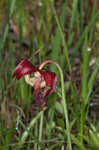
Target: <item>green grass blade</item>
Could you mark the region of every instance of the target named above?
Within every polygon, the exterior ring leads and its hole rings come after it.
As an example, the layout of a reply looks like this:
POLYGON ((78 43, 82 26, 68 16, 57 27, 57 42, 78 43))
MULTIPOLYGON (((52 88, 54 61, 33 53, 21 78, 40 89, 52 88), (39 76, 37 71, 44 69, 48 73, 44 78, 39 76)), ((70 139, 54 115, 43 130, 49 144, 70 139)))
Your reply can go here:
MULTIPOLYGON (((96 11, 96 1, 95 1, 93 6, 91 18, 94 18, 96 11)), ((93 29, 95 28, 91 28, 90 30, 89 37, 89 41, 92 42, 93 34, 93 29)))
MULTIPOLYGON (((44 112, 42 112, 40 120, 40 124, 39 135, 39 142, 43 141, 42 140, 43 128, 43 124, 44 112)), ((38 149, 39 150, 41 149, 39 144, 38 149)))
POLYGON ((86 32, 90 32, 93 27, 93 26, 95 22, 99 17, 99 13, 98 11, 95 15, 95 16, 92 17, 90 22, 86 28, 85 29, 78 41, 76 45, 72 54, 72 58, 74 58, 76 55, 85 37, 86 33, 86 32))
POLYGON ((19 148, 23 146, 22 145, 26 142, 25 141, 29 134, 30 129, 31 129, 38 120, 42 114, 42 112, 45 110, 41 111, 40 111, 35 118, 32 119, 27 128, 25 132, 24 130, 24 133, 23 133, 19 143, 19 148))
MULTIPOLYGON (((51 7, 52 5, 52 9, 55 16, 56 21, 58 26, 58 30, 59 30, 62 41, 62 43, 64 48, 64 52, 68 66, 70 74, 71 74, 72 70, 69 57, 68 55, 68 51, 66 43, 65 38, 60 25, 59 20, 54 7, 52 3, 51 7)), ((65 63, 66 63, 66 62, 65 61, 65 63)))
MULTIPOLYGON (((54 36, 52 36, 52 51, 51 56, 52 60, 56 60, 56 62, 59 58, 59 57, 61 50, 61 41, 62 39, 60 35, 59 27, 57 27, 56 30, 56 35, 54 36)), ((66 20, 66 15, 67 1, 65 0, 65 1, 62 6, 61 11, 61 15, 59 19, 60 24, 62 28, 64 28, 64 24, 66 20)), ((53 66, 51 68, 53 72, 55 70, 55 66, 53 66)))
POLYGON ((75 23, 77 11, 78 4, 78 0, 74 0, 73 2, 73 6, 71 19, 69 27, 69 31, 68 42, 66 43, 70 43, 70 44, 66 44, 70 46, 71 43, 72 43, 73 37, 73 28, 75 23))
MULTIPOLYGON (((15 7, 16 0, 10 0, 12 1, 8 1, 8 6, 9 6, 8 9, 8 21, 4 29, 4 31, 1 39, 0 40, 0 51, 3 49, 5 42, 8 32, 9 28, 9 21, 14 11, 15 7), (9 4, 10 4, 11 5, 9 5, 9 4), (9 9, 9 7, 10 7, 10 8, 9 9)), ((1 62, 1 58, 0 56, 0 60, 1 62)), ((0 52, 0 54, 1 54, 1 53, 0 52)))
POLYGON ((83 7, 83 0, 81 0, 79 1, 80 5, 80 33, 82 33, 83 29, 83 10, 84 12, 83 7))
POLYGON ((82 136, 84 133, 83 134, 84 130, 85 116, 85 107, 87 95, 88 89, 88 85, 87 87, 88 83, 88 80, 87 82, 88 78, 88 72, 89 58, 89 53, 87 49, 88 35, 86 31, 85 42, 84 43, 83 58, 83 65, 82 80, 82 95, 81 93, 82 97, 81 101, 82 100, 81 108, 81 112, 80 127, 80 133, 81 137, 80 135, 80 141, 83 142, 83 140, 82 136))

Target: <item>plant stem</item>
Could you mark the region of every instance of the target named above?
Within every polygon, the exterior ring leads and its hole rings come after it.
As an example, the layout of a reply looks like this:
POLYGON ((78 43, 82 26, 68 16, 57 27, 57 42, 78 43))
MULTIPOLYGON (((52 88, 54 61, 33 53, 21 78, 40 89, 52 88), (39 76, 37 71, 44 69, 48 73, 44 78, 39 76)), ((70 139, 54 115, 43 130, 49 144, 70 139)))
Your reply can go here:
POLYGON ((43 62, 39 67, 39 69, 42 69, 43 68, 45 64, 50 63, 55 64, 58 69, 60 73, 61 78, 61 82, 62 96, 62 101, 64 112, 65 118, 65 122, 67 130, 67 137, 69 146, 69 150, 72 150, 72 146, 71 142, 70 131, 69 124, 68 113, 66 99, 65 94, 64 81, 63 73, 61 68, 57 62, 52 60, 47 60, 43 62))
MULTIPOLYGON (((42 138, 43 125, 43 122, 44 112, 42 112, 40 120, 40 124, 39 137, 39 142, 41 142, 42 138)), ((41 149, 39 144, 38 149, 39 150, 41 149)))

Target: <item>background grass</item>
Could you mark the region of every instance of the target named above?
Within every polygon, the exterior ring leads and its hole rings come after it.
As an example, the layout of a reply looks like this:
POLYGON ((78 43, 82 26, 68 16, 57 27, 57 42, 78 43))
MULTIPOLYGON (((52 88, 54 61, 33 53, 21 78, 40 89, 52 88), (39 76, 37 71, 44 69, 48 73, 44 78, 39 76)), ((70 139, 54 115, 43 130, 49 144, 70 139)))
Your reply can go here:
POLYGON ((18 149, 35 150, 58 150, 62 149, 71 150, 69 149, 78 150, 99 150, 99 86, 98 88, 99 79, 98 71, 99 65, 99 57, 98 59, 99 51, 98 49, 99 45, 99 7, 98 0, 88 0, 84 2, 83 0, 57 0, 59 1, 43 0, 35 1, 29 0, 25 1, 7 0, 8 1, 1 0, 0 3, 0 150, 18 149), (65 124, 65 117, 62 104, 61 81, 59 73, 54 65, 48 65, 48 68, 57 74, 58 78, 58 83, 55 92, 47 98, 46 109, 42 110, 35 105, 31 87, 26 84, 22 78, 19 82, 12 78, 12 73, 15 67, 22 59, 27 59, 37 66, 46 59, 51 59, 57 61, 62 69, 64 77, 65 93, 68 112, 70 136, 72 145, 72 149, 68 140, 68 131, 65 124), (23 137, 26 132, 26 138, 23 137))

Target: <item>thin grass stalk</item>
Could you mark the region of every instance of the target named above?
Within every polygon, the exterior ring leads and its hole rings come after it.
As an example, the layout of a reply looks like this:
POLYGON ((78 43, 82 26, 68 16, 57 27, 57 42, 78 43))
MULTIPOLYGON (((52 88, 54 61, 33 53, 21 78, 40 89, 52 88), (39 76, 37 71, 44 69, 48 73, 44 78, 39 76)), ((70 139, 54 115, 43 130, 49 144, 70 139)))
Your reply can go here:
POLYGON ((73 30, 74 24, 76 20, 77 13, 78 1, 79 0, 74 0, 73 3, 72 15, 71 18, 69 28, 69 32, 68 39, 68 43, 72 43, 73 37, 74 33, 73 35, 73 30))
POLYGON ((92 73, 92 74, 89 80, 88 85, 88 90, 91 90, 93 86, 93 84, 95 80, 95 78, 98 72, 99 68, 99 67, 96 67, 92 73))
POLYGON ((73 30, 73 27, 75 22, 75 18, 77 17, 75 17, 77 12, 78 0, 74 0, 73 3, 72 15, 71 18, 70 25, 69 30, 70 28, 70 35, 73 30))
MULTIPOLYGON (((40 124, 39 137, 39 141, 41 144, 42 138, 43 126, 43 124, 44 112, 42 112, 41 115, 40 120, 40 124)), ((39 144, 38 149, 39 150, 41 149, 39 144)))
POLYGON ((65 94, 64 81, 63 72, 61 68, 57 62, 52 60, 47 60, 43 62, 39 67, 39 69, 42 69, 43 68, 45 64, 50 63, 55 64, 58 69, 60 73, 61 80, 61 84, 62 96, 62 101, 64 112, 65 119, 65 123, 67 130, 67 137, 69 148, 69 150, 72 150, 72 147, 70 133, 70 127, 68 113, 67 105, 66 100, 65 94))
MULTIPOLYGON (((71 138, 74 144, 77 145, 78 148, 81 148, 79 149, 74 149, 77 150, 86 150, 86 148, 84 148, 83 144, 80 142, 79 141, 73 134, 71 134, 71 138)), ((63 134, 67 135, 67 131, 60 127, 56 127, 56 129, 57 129, 63 133, 63 134)))
POLYGON ((83 0, 80 0, 80 33, 82 33, 83 29, 83 0))
POLYGON ((2 39, 3 44, 2 45, 0 48, 2 48, 3 45, 7 35, 9 27, 9 21, 14 11, 15 7, 16 0, 10 0, 9 4, 10 2, 10 5, 7 5, 11 8, 8 8, 8 21, 5 27, 5 28, 2 39))
POLYGON ((46 109, 45 107, 43 110, 39 112, 35 118, 33 118, 26 129, 26 131, 24 131, 20 140, 18 148, 21 148, 23 144, 24 144, 27 137, 28 137, 29 133, 30 130, 41 116, 43 111, 47 110, 46 109))
MULTIPOLYGON (((95 1, 93 6, 91 18, 94 18, 96 11, 97 4, 96 6, 96 0, 95 1)), ((93 36, 93 32, 94 28, 91 28, 89 35, 89 41, 91 44, 93 36)))
MULTIPOLYGON (((11 3, 9 0, 10 5, 9 6, 10 8, 8 10, 8 19, 7 17, 8 21, 7 24, 5 26, 3 34, 1 39, 0 40, 0 51, 3 49, 5 42, 8 32, 9 28, 9 21, 14 11, 15 7, 16 0, 12 0, 11 3)), ((0 52, 0 57, 1 57, 1 53, 0 52)), ((1 62, 1 58, 0 59, 1 62)))
MULTIPOLYGON (((38 134, 38 122, 36 122, 34 130, 34 134, 36 138, 38 134)), ((34 141, 33 150, 37 150, 38 149, 37 146, 38 146, 36 141, 35 143, 34 141)))
POLYGON ((83 40, 84 40, 86 33, 86 32, 90 32, 88 31, 92 30, 92 28, 95 22, 99 17, 99 12, 98 12, 93 16, 92 17, 90 23, 87 25, 84 31, 78 41, 76 45, 72 54, 72 60, 74 58, 77 53, 77 52, 81 45, 83 40))
MULTIPOLYGON (((52 49, 51 58, 52 60, 56 60, 56 62, 59 58, 61 50, 61 45, 60 47, 62 39, 63 38, 61 38, 59 29, 57 26, 55 33, 56 31, 55 36, 53 34, 52 36, 51 40, 52 38, 52 49)), ((67 6, 68 0, 65 0, 62 5, 61 8, 61 13, 59 19, 60 24, 63 29, 64 27, 65 22, 66 20, 66 15, 67 11, 65 10, 67 10, 67 6)), ((55 70, 55 66, 51 66, 51 70, 54 71, 55 70)))
POLYGON ((72 70, 69 58, 68 54, 68 50, 66 45, 66 41, 65 40, 64 35, 61 28, 58 17, 57 17, 55 9, 52 3, 51 5, 52 9, 55 16, 56 21, 59 29, 62 40, 63 45, 64 49, 67 62, 69 69, 70 74, 72 74, 72 70))
POLYGON ((82 80, 82 98, 81 111, 80 126, 80 140, 82 144, 83 142, 83 138, 84 130, 85 116, 85 110, 87 97, 88 87, 88 82, 87 84, 88 76, 88 67, 89 57, 89 53, 87 49, 87 41, 88 33, 86 32, 85 40, 84 45, 83 60, 83 65, 82 80))
MULTIPOLYGON (((50 136, 52 136, 52 132, 51 132, 53 128, 52 126, 54 117, 55 108, 54 104, 50 109, 48 114, 48 118, 49 122, 47 130, 47 138, 49 141, 52 137, 50 136)), ((48 143, 48 149, 50 149, 50 143, 48 143)))

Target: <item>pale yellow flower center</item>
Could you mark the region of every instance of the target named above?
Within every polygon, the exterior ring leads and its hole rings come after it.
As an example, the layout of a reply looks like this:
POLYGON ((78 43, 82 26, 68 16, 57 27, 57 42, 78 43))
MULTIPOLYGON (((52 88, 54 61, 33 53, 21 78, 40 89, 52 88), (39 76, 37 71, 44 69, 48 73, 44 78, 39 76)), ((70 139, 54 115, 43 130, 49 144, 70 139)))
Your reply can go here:
POLYGON ((34 73, 34 77, 30 77, 30 75, 26 75, 24 76, 26 83, 32 86, 32 87, 36 84, 37 85, 38 84, 40 88, 44 88, 46 86, 46 82, 45 81, 39 72, 38 71, 34 73))

